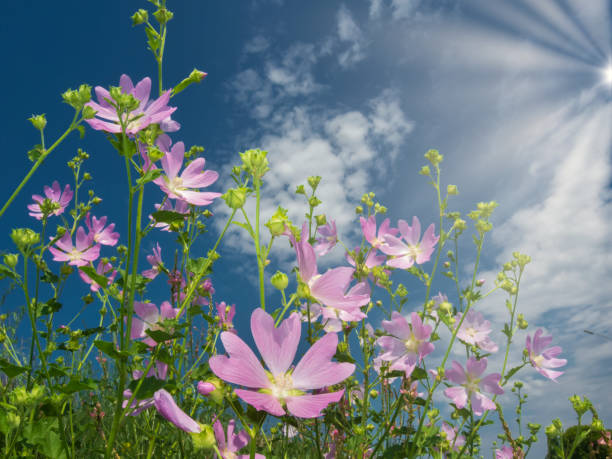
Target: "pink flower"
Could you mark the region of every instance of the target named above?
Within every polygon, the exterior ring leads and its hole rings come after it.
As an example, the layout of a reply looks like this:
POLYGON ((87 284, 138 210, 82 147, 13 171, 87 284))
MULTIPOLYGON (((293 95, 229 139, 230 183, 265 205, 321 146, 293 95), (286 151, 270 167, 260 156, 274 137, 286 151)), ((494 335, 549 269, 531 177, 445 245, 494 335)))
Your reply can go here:
POLYGON ((441 430, 446 434, 446 439, 451 446, 451 450, 458 452, 465 443, 465 437, 462 435, 457 435, 458 431, 457 427, 454 427, 443 421, 441 430))
POLYGON ((154 393, 154 404, 157 410, 161 415, 180 429, 189 433, 201 433, 201 426, 192 418, 183 411, 178 406, 171 395, 164 389, 160 389, 154 393))
MULTIPOLYGON (((125 414, 131 416, 136 416, 145 410, 155 405, 154 398, 148 398, 142 399, 134 398, 130 407, 133 411, 129 411, 125 414)), ((151 368, 146 377, 154 377, 160 380, 165 380, 167 376, 167 366, 165 363, 159 362, 155 362, 155 367, 151 368)), ((124 399, 122 403, 122 408, 126 408, 130 398, 131 398, 133 393, 130 389, 126 389, 123 393, 124 399)), ((141 379, 143 375, 143 371, 136 370, 131 374, 135 380, 141 379)), ((147 364, 145 361, 145 367, 147 364)))
POLYGON ((86 235, 83 227, 78 227, 76 234, 76 245, 73 247, 71 236, 68 231, 58 240, 54 246, 49 247, 49 251, 53 254, 53 261, 69 262, 69 265, 80 266, 84 266, 94 261, 99 257, 101 244, 92 245, 92 242, 88 235, 86 235))
POLYGON ((178 142, 168 151, 163 150, 166 154, 161 160, 162 166, 165 174, 153 181, 172 199, 178 199, 194 205, 199 206, 211 204, 213 199, 221 196, 221 193, 209 192, 201 192, 197 190, 200 188, 208 187, 218 179, 218 172, 208 170, 204 171, 205 159, 200 157, 192 161, 179 176, 178 173, 182 166, 184 157, 184 146, 183 142, 178 142))
POLYGON ((552 336, 542 336, 543 330, 539 329, 534 333, 533 342, 529 334, 526 339, 526 346, 531 364, 540 374, 556 382, 556 378, 565 373, 561 371, 550 370, 550 368, 557 368, 566 365, 567 359, 556 359, 563 349, 559 346, 548 347, 552 341, 552 336))
MULTIPOLYGON (((500 449, 496 449, 495 452, 495 459, 513 459, 514 457, 514 451, 512 447, 507 445, 505 445, 500 449)), ((524 455, 520 453, 518 457, 524 457, 524 455)))
MULTIPOLYGON (((248 459, 250 454, 244 454, 238 455, 237 452, 248 444, 250 439, 246 431, 242 431, 237 434, 234 433, 235 429, 235 421, 233 419, 229 421, 227 429, 227 438, 224 432, 221 422, 218 419, 213 425, 214 436, 217 442, 217 446, 221 455, 221 459, 248 459)), ((265 456, 260 454, 255 454, 256 459, 265 459, 265 456)))
POLYGON ((118 232, 113 232, 115 226, 114 222, 106 227, 107 218, 106 216, 102 217, 98 220, 95 216, 91 220, 88 212, 85 222, 89 232, 88 236, 92 241, 103 245, 114 246, 117 244, 120 236, 118 232))
POLYGON ((480 390, 499 395, 505 393, 499 384, 501 377, 500 373, 493 373, 488 375, 483 378, 480 378, 487 366, 487 359, 485 358, 478 360, 474 357, 470 357, 467 362, 466 366, 467 372, 457 361, 453 361, 451 369, 447 369, 445 373, 447 379, 460 386, 449 387, 444 390, 444 394, 451 399, 458 409, 465 407, 469 398, 472 411, 478 416, 482 415, 485 410, 495 410, 496 406, 494 402, 480 392, 480 390))
POLYGON ((314 250, 307 240, 307 227, 304 223, 300 242, 296 241, 292 234, 290 238, 296 251, 300 278, 307 288, 311 297, 321 304, 323 317, 327 319, 338 319, 346 321, 358 321, 367 316, 359 308, 370 301, 370 292, 367 282, 361 282, 355 285, 347 292, 348 288, 353 276, 354 268, 340 267, 328 270, 323 274, 318 274, 316 258, 314 250))
POLYGON ((435 229, 435 225, 431 224, 425 232, 421 241, 419 242, 421 227, 418 217, 413 217, 413 226, 409 226, 407 222, 403 220, 398 220, 398 226, 401 236, 400 238, 389 234, 384 237, 384 244, 380 245, 380 250, 384 253, 393 257, 386 262, 388 266, 404 269, 410 268, 414 263, 421 264, 429 260, 434 248, 440 238, 434 234, 435 229))
POLYGON ((216 303, 217 315, 219 318, 219 323, 221 328, 225 331, 229 331, 235 333, 234 327, 232 321, 235 315, 235 305, 228 306, 223 300, 221 303, 216 303))
POLYGON ((235 393, 244 401, 259 410, 263 410, 275 416, 286 415, 285 409, 294 416, 304 418, 312 418, 320 416, 322 411, 329 403, 338 402, 344 393, 344 389, 335 392, 313 394, 306 392, 340 383, 354 372, 355 365, 348 363, 336 363, 331 360, 336 351, 338 340, 336 333, 328 333, 312 345, 295 367, 290 368, 296 354, 301 334, 301 323, 298 313, 293 313, 275 329, 273 317, 261 309, 255 309, 251 317, 251 329, 255 343, 268 369, 264 370, 256 356, 241 338, 229 332, 221 332, 221 339, 229 357, 218 355, 209 359, 210 369, 220 378, 231 383, 241 385, 255 390, 236 389, 235 393))
MULTIPOLYGON (((113 282, 117 272, 110 263, 103 263, 101 259, 97 266, 96 271, 98 275, 105 276, 110 273, 110 275, 107 279, 107 284, 102 287, 105 287, 113 282)), ((79 270, 79 274, 83 281, 90 285, 91 291, 98 292, 101 286, 97 282, 93 280, 86 274, 83 271, 79 270)))
POLYGON ((411 326, 407 321, 399 312, 393 311, 391 321, 382 320, 382 326, 392 336, 382 336, 377 340, 377 344, 381 346, 385 352, 379 357, 382 360, 391 362, 390 371, 396 370, 405 371, 406 377, 410 377, 416 365, 420 363, 424 357, 434 351, 434 345, 429 340, 432 329, 430 325, 424 325, 419 315, 415 311, 411 315, 411 326))
MULTIPOLYGON (((466 343, 476 346, 487 352, 498 352, 498 346, 490 339, 489 335, 491 332, 491 326, 489 321, 484 319, 483 314, 470 308, 467 314, 457 333, 457 337, 466 343)), ((455 319, 457 324, 461 319, 462 315, 460 312, 455 319)))
POLYGON ((161 123, 170 117, 177 107, 168 107, 171 91, 165 91, 157 100, 149 101, 151 86, 151 79, 146 77, 134 86, 130 77, 124 74, 120 79, 121 93, 133 95, 139 102, 138 108, 130 112, 121 114, 121 122, 116 108, 108 90, 99 86, 95 87, 98 103, 91 101, 85 104, 97 111, 95 118, 85 120, 91 128, 117 134, 122 132, 121 123, 125 124, 126 133, 132 135, 152 124, 161 123))
POLYGON ((54 181, 51 187, 45 186, 44 188, 45 198, 39 195, 33 195, 32 198, 35 202, 26 207, 30 210, 29 215, 39 220, 41 220, 45 214, 43 207, 47 214, 58 216, 62 214, 72 199, 73 195, 69 184, 66 185, 63 191, 61 191, 59 183, 54 181))
POLYGON ((317 242, 314 247, 314 250, 317 256, 323 256, 330 252, 336 244, 338 239, 337 236, 337 230, 336 226, 335 221, 332 220, 324 226, 319 227, 317 231, 320 236, 317 240, 317 242))
POLYGON ((152 249, 154 253, 146 256, 147 261, 152 265, 151 269, 146 270, 142 272, 142 276, 152 280, 156 278, 159 273, 160 273, 163 266, 163 262, 161 258, 161 248, 159 244, 160 243, 156 243, 156 247, 152 249))
POLYGON ((207 396, 215 390, 218 388, 211 382, 207 381, 199 381, 197 385, 197 389, 200 394, 204 396, 207 396))
POLYGON ((166 319, 172 319, 177 317, 179 309, 173 308, 169 301, 163 301, 159 311, 155 304, 150 303, 134 302, 134 310, 139 318, 134 317, 132 320, 131 339, 135 339, 144 338, 143 342, 153 347, 158 344, 146 334, 146 330, 157 330, 161 329, 161 322, 166 319))
POLYGON ((366 219, 364 217, 360 217, 360 222, 365 239, 375 248, 380 248, 385 242, 387 236, 396 236, 398 232, 398 229, 389 227, 390 221, 388 218, 383 221, 378 230, 378 236, 376 233, 376 221, 375 216, 371 216, 366 219))

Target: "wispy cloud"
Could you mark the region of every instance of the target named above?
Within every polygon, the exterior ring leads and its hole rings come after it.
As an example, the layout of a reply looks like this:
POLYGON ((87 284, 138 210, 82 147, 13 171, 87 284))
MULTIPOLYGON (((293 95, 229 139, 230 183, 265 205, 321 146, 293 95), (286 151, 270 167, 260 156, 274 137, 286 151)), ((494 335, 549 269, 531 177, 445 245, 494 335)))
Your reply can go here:
POLYGON ((339 10, 337 16, 337 21, 338 35, 340 42, 349 44, 348 48, 340 52, 338 59, 341 66, 348 67, 364 59, 366 55, 364 49, 366 45, 365 39, 363 34, 350 12, 343 4, 339 10))

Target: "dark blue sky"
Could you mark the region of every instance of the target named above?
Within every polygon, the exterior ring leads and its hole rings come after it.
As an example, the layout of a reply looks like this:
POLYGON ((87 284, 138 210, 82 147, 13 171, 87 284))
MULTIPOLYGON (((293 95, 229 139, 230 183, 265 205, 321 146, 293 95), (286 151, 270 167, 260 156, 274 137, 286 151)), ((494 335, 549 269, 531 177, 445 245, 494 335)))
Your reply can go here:
MULTIPOLYGON (((304 215, 300 203, 290 192, 310 174, 322 175, 323 212, 335 219, 348 246, 358 242, 358 228, 351 213, 362 193, 373 190, 390 209, 391 220, 418 215, 423 223, 436 221, 433 192, 418 174, 426 149, 437 148, 445 155, 443 182, 457 184, 461 194, 450 207, 467 213, 479 201, 499 200, 482 274, 492 286, 498 268, 515 249, 532 255, 520 301, 530 325, 545 327, 562 347, 571 365, 555 387, 534 373, 525 376, 533 415, 542 423, 558 416, 569 422, 570 407, 550 406, 550 394, 560 400, 577 391, 599 401, 604 420, 612 422, 610 386, 611 346, 581 332, 585 327, 606 334, 611 330, 611 236, 610 88, 602 76, 610 58, 610 6, 606 0, 459 1, 365 0, 352 2, 236 1, 219 2, 168 2, 176 17, 169 24, 165 64, 165 87, 171 87, 196 67, 209 73, 205 80, 171 100, 178 108, 173 117, 184 126, 172 139, 205 146, 206 167, 219 170, 218 192, 228 185, 228 166, 237 161, 237 152, 256 147, 268 149, 272 165, 263 209, 268 216, 278 204, 288 208, 297 223, 304 215)), ((27 118, 36 113, 48 114, 47 141, 55 139, 72 117, 72 109, 61 102, 60 93, 83 82, 103 86, 116 85, 122 72, 136 80, 156 74, 154 59, 146 49, 143 28, 131 26, 130 14, 148 3, 112 1, 102 3, 21 1, 4 6, 0 29, 5 64, 0 79, 5 89, 0 144, 6 158, 0 194, 7 197, 30 165, 25 152, 39 141, 27 118)), ((104 202, 95 213, 115 219, 120 233, 124 226, 125 181, 122 162, 100 133, 88 129, 84 141, 74 134, 43 165, 0 222, 4 235, 13 227, 37 224, 24 212, 31 195, 56 178, 63 184, 72 178, 65 164, 81 145, 91 156, 87 167, 104 202)), ((255 265, 243 261, 249 241, 233 232, 221 252, 226 257, 214 274, 219 297, 250 311, 255 304, 248 281, 253 279, 255 265)), ((503 296, 491 295, 480 309, 500 329, 504 319, 503 296)), ((280 244, 273 258, 285 270, 295 262, 286 244, 280 244)), ((223 224, 224 206, 214 206, 213 230, 223 224)), ((327 257, 329 267, 343 263, 339 249, 327 257)), ((162 194, 152 188, 147 201, 149 208, 162 194)), ((525 334, 520 334, 513 352, 519 356, 525 334)), ((473 256, 469 235, 461 253, 473 256)), ((421 301, 421 293, 415 290, 410 305, 421 301)), ((5 236, 0 248, 10 250, 10 240, 5 236)), ((145 253, 154 245, 154 237, 144 243, 145 253)), ((449 285, 441 282, 434 290, 446 291, 449 285)))

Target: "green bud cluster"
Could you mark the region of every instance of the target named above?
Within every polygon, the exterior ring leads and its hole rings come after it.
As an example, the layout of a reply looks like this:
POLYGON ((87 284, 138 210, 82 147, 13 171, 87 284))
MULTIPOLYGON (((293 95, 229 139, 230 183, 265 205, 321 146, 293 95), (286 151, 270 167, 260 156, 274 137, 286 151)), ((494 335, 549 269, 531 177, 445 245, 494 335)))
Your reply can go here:
POLYGON ((242 168, 257 181, 261 180, 265 173, 270 170, 267 155, 267 151, 263 151, 259 149, 251 149, 239 154, 242 161, 242 168))
POLYGON ((139 25, 148 22, 148 11, 144 9, 139 9, 131 16, 133 26, 139 25))
POLYGON ((19 251, 23 253, 29 250, 32 245, 37 244, 40 240, 40 235, 32 230, 28 228, 21 228, 17 229, 13 229, 11 233, 11 238, 19 250, 19 251))
POLYGON ((91 86, 85 84, 81 84, 77 90, 67 89, 62 95, 64 102, 70 105, 76 110, 81 110, 86 103, 90 101, 91 97, 91 86))
POLYGON ((434 167, 437 167, 443 160, 443 155, 442 155, 437 151, 439 150, 431 149, 426 152, 425 157, 434 167))

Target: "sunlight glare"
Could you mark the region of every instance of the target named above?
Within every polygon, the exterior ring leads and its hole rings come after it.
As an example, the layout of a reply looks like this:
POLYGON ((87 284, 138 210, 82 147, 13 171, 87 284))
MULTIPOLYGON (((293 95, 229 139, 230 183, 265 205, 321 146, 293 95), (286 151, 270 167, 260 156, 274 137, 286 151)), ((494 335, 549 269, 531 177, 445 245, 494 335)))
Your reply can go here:
POLYGON ((612 87, 612 62, 611 62, 603 69, 602 73, 603 77, 603 81, 608 87, 612 87))

